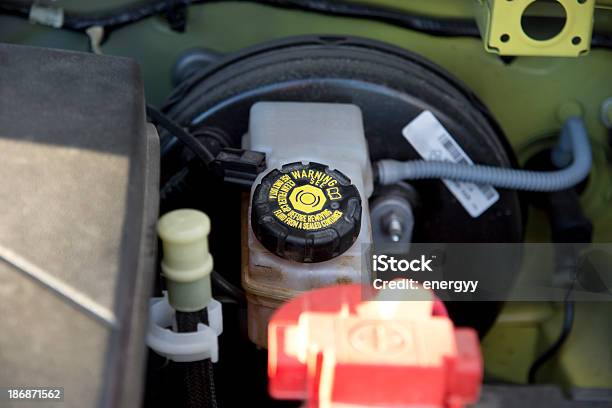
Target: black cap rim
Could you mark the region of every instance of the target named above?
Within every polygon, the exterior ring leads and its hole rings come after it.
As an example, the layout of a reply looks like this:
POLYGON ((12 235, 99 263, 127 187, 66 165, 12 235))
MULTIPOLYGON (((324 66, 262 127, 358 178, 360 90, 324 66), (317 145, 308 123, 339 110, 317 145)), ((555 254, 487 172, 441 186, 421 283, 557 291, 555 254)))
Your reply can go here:
POLYGON ((262 178, 253 195, 251 213, 251 224, 256 237, 266 249, 283 258, 305 263, 323 262, 338 256, 350 248, 357 238, 360 230, 362 205, 358 190, 344 174, 323 164, 312 162, 308 163, 297 162, 284 165, 281 169, 273 169, 262 178))

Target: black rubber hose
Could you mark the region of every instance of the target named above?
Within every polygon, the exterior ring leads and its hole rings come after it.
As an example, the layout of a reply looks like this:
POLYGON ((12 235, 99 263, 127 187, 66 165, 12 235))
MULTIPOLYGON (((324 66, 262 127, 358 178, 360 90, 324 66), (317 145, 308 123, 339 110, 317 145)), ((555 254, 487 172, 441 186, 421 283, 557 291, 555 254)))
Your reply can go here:
POLYGON ((591 40, 591 47, 598 48, 612 48, 612 32, 593 32, 591 40))
MULTIPOLYGON (((152 0, 132 4, 126 7, 102 12, 75 13, 69 12, 65 13, 62 28, 75 31, 83 32, 91 26, 100 26, 110 30, 134 23, 154 15, 165 13, 178 7, 196 4, 231 1, 250 2, 284 8, 293 9, 330 15, 373 20, 437 36, 458 37, 481 37, 475 20, 465 19, 433 17, 409 13, 391 8, 341 1, 321 0, 152 0)), ((31 4, 13 1, 0 1, 0 11, 9 14, 28 19, 31 4)), ((593 47, 612 48, 612 33, 602 33, 593 33, 591 44, 593 47)))
POLYGON ((233 284, 229 281, 222 275, 216 271, 212 271, 211 277, 213 285, 223 291, 227 296, 233 300, 238 304, 243 305, 247 302, 245 302, 246 295, 243 289, 233 284))
POLYGON ((446 18, 432 17, 408 13, 395 9, 377 6, 340 1, 314 0, 258 0, 255 2, 281 7, 338 16, 369 19, 437 36, 453 36, 480 37, 479 29, 475 21, 468 19, 446 18))
MULTIPOLYGON (((210 359, 186 363, 182 363, 185 368, 185 381, 188 408, 217 408, 216 390, 215 390, 213 365, 210 359)), ((195 312, 176 312, 176 319, 178 332, 192 332, 197 331, 197 325, 201 322, 207 324, 208 321, 206 309, 195 312)))
MULTIPOLYGON (((233 1, 258 3, 273 6, 349 17, 368 18, 435 35, 454 36, 479 36, 479 32, 475 22, 471 20, 434 18, 410 14, 388 8, 358 4, 340 1, 314 0, 229 0, 233 1)), ((99 12, 75 13, 65 12, 62 28, 75 31, 83 31, 92 26, 100 26, 106 29, 112 29, 136 22, 151 16, 164 13, 177 6, 218 2, 224 2, 228 0, 153 0, 137 2, 121 8, 99 12)), ((28 18, 31 5, 23 2, 5 1, 0 3, 0 9, 5 13, 28 18)))
POLYGON ((164 128, 186 146, 208 167, 215 158, 214 154, 202 143, 196 138, 171 119, 150 105, 147 105, 146 110, 149 117, 153 123, 164 128))

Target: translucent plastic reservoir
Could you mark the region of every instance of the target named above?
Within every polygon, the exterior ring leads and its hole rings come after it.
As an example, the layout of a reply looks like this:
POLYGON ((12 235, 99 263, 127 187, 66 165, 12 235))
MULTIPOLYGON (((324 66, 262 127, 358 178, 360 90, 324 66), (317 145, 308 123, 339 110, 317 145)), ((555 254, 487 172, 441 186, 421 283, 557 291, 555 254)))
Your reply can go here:
POLYGON ((243 142, 245 148, 266 153, 268 170, 298 161, 322 163, 345 174, 358 189, 362 200, 361 229, 355 243, 344 253, 330 260, 317 263, 301 263, 284 259, 270 252, 261 245, 253 233, 250 223, 250 203, 246 216, 249 221, 245 237, 248 248, 248 260, 243 260, 242 283, 247 293, 249 326, 249 335, 252 341, 263 347, 267 347, 267 324, 272 313, 279 305, 296 295, 311 289, 343 283, 361 283, 362 277, 363 247, 371 242, 371 229, 368 206, 368 198, 373 192, 372 172, 360 109, 356 105, 342 104, 277 102, 259 102, 251 108, 249 131, 243 142))

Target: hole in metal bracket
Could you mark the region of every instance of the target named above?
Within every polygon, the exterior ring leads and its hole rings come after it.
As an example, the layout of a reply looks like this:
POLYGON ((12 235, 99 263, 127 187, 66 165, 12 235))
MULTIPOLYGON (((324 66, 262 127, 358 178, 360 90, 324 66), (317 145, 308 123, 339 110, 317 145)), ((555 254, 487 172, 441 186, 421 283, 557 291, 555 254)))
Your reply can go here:
POLYGON ((563 5, 558 0, 536 0, 527 6, 523 12, 521 19, 521 26, 525 34, 533 40, 542 41, 550 40, 558 35, 564 29, 567 19, 567 14, 563 5))

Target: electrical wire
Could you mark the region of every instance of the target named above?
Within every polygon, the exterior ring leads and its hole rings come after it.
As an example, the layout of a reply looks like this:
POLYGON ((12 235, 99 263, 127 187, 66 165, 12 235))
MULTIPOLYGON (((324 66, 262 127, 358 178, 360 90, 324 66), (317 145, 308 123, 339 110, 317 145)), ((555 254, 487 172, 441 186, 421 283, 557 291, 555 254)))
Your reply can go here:
POLYGON ((536 381, 536 375, 540 368, 558 352, 566 341, 570 334, 573 326, 575 311, 574 301, 569 299, 570 289, 564 302, 564 318, 560 333, 556 341, 543 353, 537 358, 530 368, 528 374, 528 382, 533 385, 536 381))
POLYGON ((152 121, 159 126, 163 127, 180 141, 188 148, 208 167, 215 158, 214 154, 203 144, 196 138, 178 124, 161 112, 149 105, 147 105, 146 110, 147 114, 152 121))
MULTIPOLYGON (((575 305, 571 297, 574 287, 578 279, 578 266, 574 265, 571 274, 572 280, 564 298, 563 323, 559 335, 553 344, 536 359, 532 364, 528 372, 528 383, 533 384, 536 382, 536 377, 538 372, 544 364, 557 354, 569 337, 573 327, 575 316, 575 305)), ((566 245, 556 249, 560 256, 575 259, 578 255, 575 250, 568 251, 566 245)), ((591 237, 585 239, 585 243, 593 241, 591 237)), ((558 264, 563 262, 556 261, 558 264)))
MULTIPOLYGON (((564 244, 570 242, 578 242, 587 244, 592 242, 593 225, 589 219, 584 216, 576 189, 570 189, 548 195, 548 211, 552 234, 552 241, 562 245, 555 248, 556 255, 555 260, 556 267, 562 274, 569 264, 571 281, 564 299, 563 323, 559 335, 553 344, 534 361, 528 372, 528 383, 535 384, 538 371, 543 365, 558 353, 569 337, 573 327, 575 316, 575 302, 570 298, 578 278, 580 265, 574 261, 579 257, 580 249, 573 246, 569 248, 564 244)), ((555 167, 561 167, 567 159, 563 154, 550 154, 551 164, 555 167)), ((557 149, 556 153, 563 153, 562 150, 557 149)))
MULTIPOLYGON (((469 19, 434 17, 410 13, 392 8, 332 0, 150 0, 152 1, 139 2, 108 11, 83 13, 69 12, 64 12, 62 28, 74 31, 83 32, 90 27, 97 26, 103 27, 107 31, 140 21, 151 16, 166 13, 179 7, 185 7, 196 4, 231 1, 258 3, 275 7, 284 8, 337 16, 372 20, 432 35, 451 37, 469 37, 480 38, 480 33, 476 21, 469 19)), ((0 12, 24 18, 29 18, 31 3, 25 3, 21 1, 0 1, 0 12)), ((592 47, 612 48, 612 33, 597 32, 593 34, 591 43, 592 47)))

